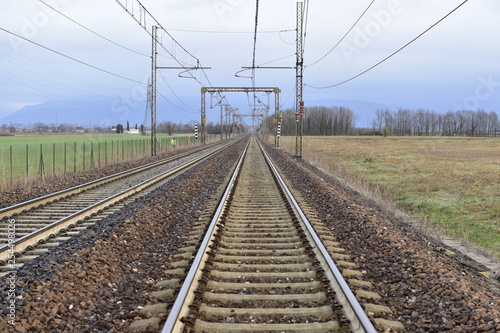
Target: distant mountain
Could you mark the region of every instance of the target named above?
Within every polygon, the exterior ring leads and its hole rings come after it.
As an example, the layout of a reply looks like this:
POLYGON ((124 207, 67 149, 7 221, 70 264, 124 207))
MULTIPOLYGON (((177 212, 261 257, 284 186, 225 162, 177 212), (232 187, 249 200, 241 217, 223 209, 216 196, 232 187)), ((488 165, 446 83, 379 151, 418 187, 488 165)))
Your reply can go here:
POLYGON ((346 107, 350 109, 354 112, 357 117, 356 122, 356 127, 371 127, 371 122, 375 117, 375 110, 382 109, 397 110, 398 106, 366 101, 346 100, 337 99, 333 100, 318 100, 306 101, 307 106, 341 106, 346 107))
MULTIPOLYGON (((27 127, 39 122, 49 125, 67 123, 82 126, 95 126, 108 127, 119 123, 124 124, 128 121, 132 126, 143 123, 146 113, 146 101, 134 102, 126 102, 120 99, 90 99, 71 102, 63 101, 49 102, 25 107, 7 116, 0 119, 0 124, 11 124, 22 127, 27 127)), ((306 106, 342 106, 350 108, 357 115, 356 127, 371 127, 371 121, 375 116, 375 110, 388 108, 396 111, 397 106, 365 101, 323 99, 325 100, 306 100, 306 106)), ((192 120, 199 122, 200 116, 199 112, 184 112, 177 109, 165 111, 165 107, 159 107, 157 111, 157 122, 170 121, 177 123, 186 123, 192 120)), ((207 110, 208 121, 218 122, 219 110, 207 110)), ((150 121, 150 116, 148 111, 148 124, 150 121)))
MULTIPOLYGON (((13 124, 17 126, 29 126, 35 123, 40 122, 46 124, 61 124, 66 123, 75 124, 81 126, 97 126, 108 127, 120 123, 125 124, 128 120, 131 125, 143 124, 146 113, 146 106, 145 102, 126 102, 119 99, 96 99, 71 102, 60 101, 43 103, 24 107, 17 111, 7 116, 0 119, 0 124, 13 124)), ((199 113, 188 113, 180 111, 166 111, 160 108, 157 111, 157 121, 171 121, 176 123, 199 119, 199 113)), ((148 122, 151 119, 148 109, 148 122)))

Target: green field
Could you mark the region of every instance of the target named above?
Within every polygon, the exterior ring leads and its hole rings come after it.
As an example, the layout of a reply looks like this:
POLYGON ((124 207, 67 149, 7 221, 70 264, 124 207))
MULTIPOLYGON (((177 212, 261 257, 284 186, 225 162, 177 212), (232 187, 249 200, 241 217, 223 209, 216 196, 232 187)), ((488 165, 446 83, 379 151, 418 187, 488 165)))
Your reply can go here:
MULTIPOLYGON (((25 184, 26 182, 49 176, 71 173, 96 168, 115 163, 150 156, 151 150, 150 137, 137 135, 115 134, 101 134, 94 133, 90 134, 68 135, 60 134, 0 136, 0 183, 3 188, 25 184)), ((171 139, 175 138, 177 147, 183 147, 194 144, 194 137, 187 135, 180 135, 171 137, 158 135, 157 140, 157 154, 173 149, 171 139)))
MULTIPOLYGON (((481 247, 496 258, 500 260, 500 138, 427 137, 303 137, 303 158, 330 173, 355 182, 372 184, 371 188, 381 192, 384 198, 390 200, 411 215, 435 226, 448 234, 481 247)), ((282 148, 295 154, 295 138, 282 138, 282 148)))

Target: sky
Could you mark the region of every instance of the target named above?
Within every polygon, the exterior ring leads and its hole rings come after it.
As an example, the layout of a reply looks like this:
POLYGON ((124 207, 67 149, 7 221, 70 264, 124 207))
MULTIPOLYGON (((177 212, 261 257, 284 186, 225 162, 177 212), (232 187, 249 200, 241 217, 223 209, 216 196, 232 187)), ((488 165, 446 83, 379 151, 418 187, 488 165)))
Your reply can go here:
MULTIPOLYGON (((316 0, 306 2, 304 53, 303 99, 306 106, 323 105, 336 100, 366 101, 390 106, 414 109, 423 108, 442 112, 461 109, 481 109, 500 112, 500 45, 498 38, 500 31, 500 1, 470 0, 418 39, 390 58, 366 73, 341 85, 330 87, 360 74, 395 52, 455 9, 464 0, 375 0, 349 34, 334 48, 370 4, 372 0, 316 0)), ((154 20, 139 12, 136 0, 43 0, 58 13, 40 1, 32 0, 1 0, 0 5, 0 119, 26 106, 53 102, 108 108, 118 116, 126 110, 135 113, 129 117, 144 119, 146 111, 147 84, 151 76, 151 36, 118 3, 134 5, 134 17, 145 24, 149 32, 154 20)), ((142 4, 167 32, 159 30, 158 67, 194 66, 198 63, 208 69, 191 71, 191 77, 177 69, 158 69, 158 121, 177 119, 199 119, 201 86, 228 87, 277 87, 281 88, 280 103, 282 108, 294 108, 296 48, 295 42, 296 14, 296 0, 260 0, 255 45, 255 66, 289 67, 277 69, 256 69, 254 80, 250 78, 252 71, 241 69, 253 65, 256 0, 141 0, 142 4)), ((226 101, 242 114, 248 114, 254 98, 243 93, 225 93, 226 101)), ((217 122, 220 107, 213 107, 218 101, 207 96, 207 117, 217 122)), ((267 97, 265 93, 257 96, 273 110, 274 96, 267 97)))

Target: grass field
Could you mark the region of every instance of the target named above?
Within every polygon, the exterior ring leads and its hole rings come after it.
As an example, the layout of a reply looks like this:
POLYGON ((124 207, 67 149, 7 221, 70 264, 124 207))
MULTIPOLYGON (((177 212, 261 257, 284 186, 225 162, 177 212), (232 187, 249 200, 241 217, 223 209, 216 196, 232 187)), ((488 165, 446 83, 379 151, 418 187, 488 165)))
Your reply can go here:
MULTIPOLYGON (((500 260, 500 138, 388 137, 303 137, 303 158, 330 172, 368 182, 379 188, 385 198, 392 200, 397 206, 410 214, 436 226, 448 234, 481 247, 496 258, 500 260)), ((295 138, 282 138, 282 148, 295 153, 295 138)))
MULTIPOLYGON (((25 184, 30 181, 43 177, 80 171, 146 156, 150 156, 150 136, 118 134, 93 134, 53 134, 31 135, 0 136, 0 184, 3 188, 25 184)), ((158 135, 157 154, 172 149, 171 139, 175 138, 177 147, 183 147, 193 143, 195 138, 185 134, 170 137, 158 135)))

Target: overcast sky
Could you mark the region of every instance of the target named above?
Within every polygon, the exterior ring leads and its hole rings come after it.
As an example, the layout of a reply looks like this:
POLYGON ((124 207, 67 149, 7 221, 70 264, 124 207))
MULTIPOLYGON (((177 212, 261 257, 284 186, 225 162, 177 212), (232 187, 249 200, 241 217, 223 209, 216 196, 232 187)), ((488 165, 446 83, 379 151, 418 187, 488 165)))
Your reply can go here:
MULTIPOLYGON (((323 104, 328 100, 347 100, 366 101, 401 107, 434 109, 440 112, 460 108, 500 111, 500 1, 471 0, 415 42, 366 74, 340 86, 324 89, 315 89, 337 84, 366 70, 394 52, 431 26, 459 5, 464 0, 377 0, 346 38, 332 52, 328 53, 370 4, 371 0, 310 0, 307 18, 304 58, 304 100, 307 105, 323 104)), ((123 77, 119 77, 94 69, 33 44, 0 30, 0 118, 24 106, 52 101, 110 105, 144 103, 151 64, 151 37, 115 0, 43 0, 48 4, 82 25, 121 45, 117 46, 95 35, 36 0, 1 0, 0 5, 0 27, 77 60, 123 77)), ((234 76, 242 67, 252 65, 255 21, 255 0, 142 0, 141 2, 169 33, 205 67, 209 82, 200 70, 192 72, 198 80, 178 77, 179 70, 161 70, 158 76, 158 95, 159 120, 167 120, 169 113, 183 113, 188 119, 199 119, 201 85, 224 86, 252 86, 251 79, 234 76)), ((259 7, 256 65, 295 67, 295 53, 296 0, 260 0, 259 7)), ((255 85, 280 87, 282 107, 294 107, 295 69, 260 69, 256 71, 255 85)), ((160 31, 164 46, 183 64, 193 65, 192 58, 160 31)), ((245 113, 249 108, 249 96, 234 93, 225 95, 231 104, 245 113)), ((160 46, 157 66, 180 66, 160 46)), ((153 22, 146 18, 149 31, 153 22)), ((249 77, 251 71, 239 73, 249 77)), ((267 104, 265 95, 260 99, 267 104)))

